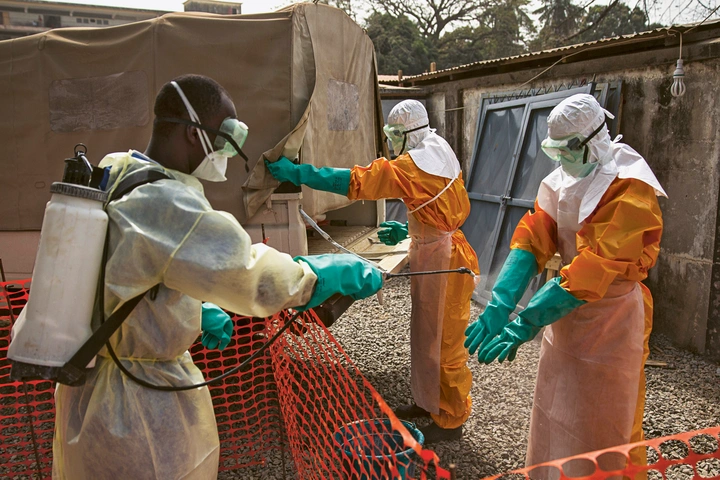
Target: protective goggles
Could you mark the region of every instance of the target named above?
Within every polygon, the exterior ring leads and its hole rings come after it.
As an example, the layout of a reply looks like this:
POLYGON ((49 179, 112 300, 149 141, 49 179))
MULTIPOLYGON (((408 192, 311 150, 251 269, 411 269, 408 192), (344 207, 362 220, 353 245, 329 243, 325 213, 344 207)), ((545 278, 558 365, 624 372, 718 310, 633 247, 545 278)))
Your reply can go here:
POLYGON ((604 122, 587 137, 577 134, 559 139, 553 139, 549 137, 543 140, 541 147, 544 153, 553 160, 558 162, 563 161, 571 163, 587 163, 587 159, 589 151, 587 147, 588 142, 600 132, 607 123, 604 122))
POLYGON ((398 142, 404 139, 407 133, 413 132, 429 126, 428 124, 423 125, 414 129, 406 130, 404 125, 400 124, 388 124, 383 127, 383 131, 389 140, 394 143, 398 142))
POLYGON ((247 164, 248 158, 241 149, 247 139, 248 133, 248 127, 242 122, 235 118, 229 117, 222 121, 219 129, 212 128, 189 120, 179 118, 157 117, 157 121, 183 124, 195 127, 216 135, 214 143, 215 151, 221 151, 229 157, 240 155, 247 164))
POLYGON ((399 145, 402 140, 402 147, 399 151, 403 152, 407 141, 407 134, 416 131, 420 130, 429 126, 429 123, 409 130, 406 130, 404 125, 400 124, 388 124, 383 127, 383 130, 387 138, 391 141, 394 146, 399 145))

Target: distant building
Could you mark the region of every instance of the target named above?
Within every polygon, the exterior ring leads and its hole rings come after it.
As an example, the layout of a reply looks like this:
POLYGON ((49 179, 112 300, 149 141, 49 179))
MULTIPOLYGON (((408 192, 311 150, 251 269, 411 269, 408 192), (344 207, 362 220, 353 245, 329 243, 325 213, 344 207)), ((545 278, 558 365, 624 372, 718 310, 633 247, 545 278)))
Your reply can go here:
POLYGON ((183 3, 185 12, 201 12, 225 15, 232 15, 241 14, 242 7, 242 3, 232 3, 214 0, 187 0, 183 3))
MULTIPOLYGON (((42 32, 55 28, 70 27, 108 27, 155 18, 171 12, 167 11, 112 7, 32 0, 0 0, 0 40, 10 39, 42 32)), ((187 0, 184 4, 184 11, 201 12, 232 15, 241 13, 241 3, 229 3, 212 0, 187 0)))

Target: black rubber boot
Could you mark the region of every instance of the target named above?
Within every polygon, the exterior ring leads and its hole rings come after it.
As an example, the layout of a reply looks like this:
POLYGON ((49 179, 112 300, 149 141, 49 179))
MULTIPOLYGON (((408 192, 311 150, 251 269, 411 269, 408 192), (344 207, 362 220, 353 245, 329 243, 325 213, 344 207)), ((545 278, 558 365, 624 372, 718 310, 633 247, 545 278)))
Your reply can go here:
POLYGON ((440 427, 433 421, 431 424, 424 427, 420 427, 420 430, 423 434, 425 438, 424 444, 426 445, 433 444, 445 441, 452 441, 461 439, 463 434, 462 425, 452 429, 444 429, 440 427))
POLYGON ((430 413, 414 403, 413 404, 400 406, 393 410, 393 413, 400 419, 408 420, 409 419, 425 417, 430 417, 430 413))

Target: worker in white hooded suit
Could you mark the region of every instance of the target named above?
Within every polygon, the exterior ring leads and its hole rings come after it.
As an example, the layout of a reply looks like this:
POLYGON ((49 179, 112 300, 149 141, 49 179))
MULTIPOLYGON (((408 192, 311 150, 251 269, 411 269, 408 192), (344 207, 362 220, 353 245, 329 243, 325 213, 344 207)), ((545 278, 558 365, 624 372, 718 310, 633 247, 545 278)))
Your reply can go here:
POLYGON ((468 327, 466 345, 484 363, 514 359, 518 346, 532 339, 545 325, 532 412, 526 461, 528 466, 590 451, 641 440, 645 390, 644 363, 649 352, 647 343, 652 325, 652 296, 641 282, 657 259, 663 223, 657 196, 666 194, 643 158, 629 146, 610 139, 605 118, 613 118, 591 95, 577 94, 561 102, 548 116, 548 136, 541 145, 544 152, 562 165, 542 181, 533 212, 528 212, 520 221, 511 240, 511 250, 493 290, 493 300, 475 324, 468 327), (508 323, 508 317, 532 279, 558 250, 564 263, 559 275, 540 288, 514 322, 508 323), (495 314, 499 309, 506 313, 503 317, 495 314))
MULTIPOLYGON (((205 380, 187 350, 203 331, 203 344, 223 347, 232 332, 232 320, 214 307, 207 316, 201 299, 242 315, 265 317, 292 306, 313 308, 337 292, 359 299, 375 293, 382 285, 382 274, 366 262, 349 255, 291 257, 262 244, 253 244, 234 216, 212 209, 198 180, 223 181, 228 158, 239 153, 248 129, 236 119, 235 108, 227 92, 210 78, 187 74, 163 86, 156 100, 153 135, 145 153, 132 151, 107 155, 100 165, 108 169, 107 189, 112 192, 123 179, 139 171, 158 171, 170 178, 138 186, 132 192, 108 205, 109 237, 104 289, 105 318, 129 300, 157 286, 156 295, 146 294, 108 342, 123 365, 134 376, 153 385, 179 387, 201 383, 205 380)), ((207 387, 178 391, 159 391, 134 383, 108 356, 108 348, 102 348, 84 386, 57 385, 56 398, 56 429, 53 447, 53 478, 70 480, 97 479, 210 479, 218 476, 219 440, 211 398, 207 387)))

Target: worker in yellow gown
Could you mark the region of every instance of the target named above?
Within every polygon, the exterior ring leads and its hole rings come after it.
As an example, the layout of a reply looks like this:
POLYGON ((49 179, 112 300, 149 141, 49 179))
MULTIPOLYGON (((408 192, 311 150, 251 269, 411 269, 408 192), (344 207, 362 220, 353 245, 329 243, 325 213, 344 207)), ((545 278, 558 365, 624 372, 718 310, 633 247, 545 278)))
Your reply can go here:
MULTIPOLYGON (((394 244, 410 236, 410 267, 412 271, 465 268, 479 274, 477 256, 460 230, 470 211, 469 199, 462 180, 459 162, 447 142, 429 128, 427 111, 419 101, 407 100, 396 105, 389 114, 385 133, 392 142, 397 158, 390 161, 381 157, 366 167, 357 166, 352 169, 316 168, 311 165, 298 165, 285 158, 266 165, 276 179, 344 195, 352 200, 365 199, 401 198, 408 209, 408 223, 388 222, 381 225, 389 228, 379 231, 380 238, 388 244, 394 244)), ((463 346, 464 334, 469 319, 471 298, 475 285, 474 277, 468 275, 450 274, 412 277, 411 284, 412 307, 411 322, 411 389, 415 403, 399 407, 395 412, 399 418, 431 417, 433 422, 422 429, 426 443, 457 439, 462 436, 462 426, 469 416, 471 409, 470 391, 472 379, 467 363, 468 354, 463 346)))
POLYGON ((511 251, 493 289, 492 300, 477 322, 468 327, 466 345, 472 355, 477 349, 480 362, 513 360, 519 345, 532 339, 546 325, 542 342, 526 460, 527 466, 643 439, 642 426, 645 392, 644 363, 649 353, 648 340, 652 324, 652 296, 642 282, 657 259, 663 224, 657 196, 667 196, 644 159, 629 146, 610 139, 605 117, 614 118, 589 94, 571 96, 554 108, 548 118, 548 138, 541 143, 544 152, 562 165, 542 181, 533 212, 528 212, 520 221, 511 240, 511 251), (546 263, 558 250, 564 264, 559 275, 537 291, 515 321, 508 323, 508 317, 523 294, 531 278, 543 270, 546 263))

